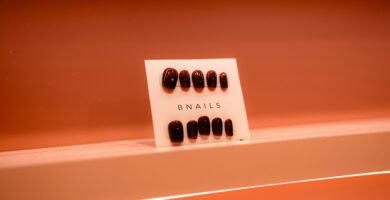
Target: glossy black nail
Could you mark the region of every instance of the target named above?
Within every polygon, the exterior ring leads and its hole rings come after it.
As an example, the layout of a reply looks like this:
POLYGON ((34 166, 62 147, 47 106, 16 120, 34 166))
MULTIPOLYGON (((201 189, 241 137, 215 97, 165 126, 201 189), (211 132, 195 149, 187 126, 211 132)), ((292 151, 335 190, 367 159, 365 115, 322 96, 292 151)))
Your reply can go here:
POLYGON ((198 135, 198 123, 194 120, 187 122, 187 132, 188 138, 193 139, 197 139, 198 135))
POLYGON ((202 135, 210 135, 210 121, 208 117, 207 116, 203 116, 198 119, 198 124, 199 134, 202 135))
POLYGON ((219 75, 219 76, 221 88, 228 88, 228 81, 227 74, 224 72, 219 75))
POLYGON ((190 78, 190 74, 187 70, 183 70, 181 71, 180 71, 179 75, 179 79, 181 87, 185 88, 189 88, 191 84, 189 83, 191 82, 190 78))
POLYGON ((216 88, 217 84, 217 75, 215 71, 211 70, 209 71, 208 71, 206 75, 207 85, 210 88, 216 88))
POLYGON ((183 126, 181 122, 177 120, 170 122, 168 127, 169 135, 171 142, 178 143, 184 142, 183 141, 184 137, 183 130, 183 126))
POLYGON ((221 118, 214 118, 212 121, 212 128, 213 134, 217 136, 221 136, 222 135, 223 123, 221 118))
POLYGON ((233 126, 232 121, 231 119, 227 119, 224 124, 225 126, 225 131, 227 136, 233 136, 233 126))
POLYGON ((203 72, 199 70, 195 70, 192 74, 192 81, 195 88, 203 88, 205 87, 204 78, 203 72))
POLYGON ((162 85, 167 88, 172 89, 173 89, 177 86, 176 85, 178 78, 178 74, 177 70, 176 70, 172 68, 166 68, 163 73, 162 81, 162 85))

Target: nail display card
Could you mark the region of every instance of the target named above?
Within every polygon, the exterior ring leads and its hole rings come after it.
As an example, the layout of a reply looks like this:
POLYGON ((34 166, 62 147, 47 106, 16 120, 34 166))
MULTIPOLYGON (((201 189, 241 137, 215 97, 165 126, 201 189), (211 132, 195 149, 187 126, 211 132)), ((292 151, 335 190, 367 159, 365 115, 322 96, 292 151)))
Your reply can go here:
POLYGON ((145 60, 145 64, 153 124, 156 147, 163 147, 181 145, 194 145, 202 143, 221 142, 225 142, 250 139, 250 135, 245 107, 240 82, 236 59, 231 58, 225 59, 191 59, 169 60, 145 60), (163 73, 166 68, 174 68, 179 74, 181 70, 187 70, 191 76, 194 70, 201 70, 204 75, 205 88, 199 90, 194 87, 192 79, 190 88, 182 88, 178 79, 176 86, 173 90, 163 87, 162 80, 163 73), (193 120, 197 121, 201 116, 207 116, 210 120, 210 135, 198 135, 197 139, 189 139, 187 133, 187 122, 193 120), (223 125, 222 136, 215 136, 212 131, 211 122, 214 118, 221 118, 224 124, 225 120, 231 119, 233 126, 233 136, 227 136, 223 125), (171 142, 168 127, 169 123, 174 120, 178 120, 182 122, 183 126, 184 140, 179 144, 171 142), (217 74, 217 87, 211 90, 207 85, 206 75, 209 70, 214 70, 217 74), (228 82, 228 88, 221 88, 219 76, 223 71, 227 74, 228 82))

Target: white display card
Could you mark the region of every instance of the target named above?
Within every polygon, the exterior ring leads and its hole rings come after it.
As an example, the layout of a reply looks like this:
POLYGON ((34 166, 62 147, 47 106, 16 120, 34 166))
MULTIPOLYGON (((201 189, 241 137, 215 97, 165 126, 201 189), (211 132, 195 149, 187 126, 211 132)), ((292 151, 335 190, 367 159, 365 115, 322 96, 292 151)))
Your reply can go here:
POLYGON ((182 121, 184 133, 184 141, 179 145, 194 145, 203 143, 220 142, 225 142, 250 139, 250 135, 246 113, 236 61, 233 57, 225 59, 191 59, 169 60, 145 60, 145 64, 154 131, 155 141, 156 147, 176 146, 177 144, 171 143, 168 128, 169 123, 174 120, 182 121), (209 136, 199 135, 196 140, 188 139, 186 126, 188 121, 193 120, 197 121, 200 116, 209 116, 210 122, 215 118, 220 117, 223 122, 227 119, 231 119, 233 123, 233 128, 234 134, 230 137, 226 136, 225 127, 223 127, 222 136, 214 136, 212 130, 209 136), (192 72, 196 70, 201 70, 204 75, 205 86, 201 91, 195 90, 191 79, 191 87, 187 89, 180 88, 180 82, 178 79, 175 90, 170 91, 163 87, 162 82, 163 71, 167 68, 174 68, 179 72, 186 69, 192 76, 192 72), (214 70, 217 74, 218 80, 216 89, 211 89, 207 87, 206 75, 209 70, 214 70), (228 83, 228 88, 224 89, 220 88, 219 74, 223 72, 227 73, 228 83))

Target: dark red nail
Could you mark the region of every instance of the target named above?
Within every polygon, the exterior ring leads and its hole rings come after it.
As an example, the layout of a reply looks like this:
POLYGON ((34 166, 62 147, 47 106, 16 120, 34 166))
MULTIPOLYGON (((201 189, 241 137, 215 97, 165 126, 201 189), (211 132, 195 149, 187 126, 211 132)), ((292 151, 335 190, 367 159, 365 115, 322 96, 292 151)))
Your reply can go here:
POLYGON ((192 74, 192 81, 195 88, 204 88, 205 86, 204 80, 204 76, 202 72, 202 71, 199 70, 195 70, 192 74))
POLYGON ((176 85, 178 78, 178 74, 177 70, 176 70, 172 68, 166 68, 163 73, 162 81, 162 85, 167 88, 172 89, 173 89, 177 86, 176 85))
POLYGON ((224 71, 223 73, 221 73, 219 77, 220 81, 221 88, 228 88, 228 80, 227 75, 224 71))
POLYGON ((198 124, 199 134, 202 135, 210 135, 210 121, 208 117, 207 116, 203 116, 198 119, 198 124))
POLYGON ((168 127, 169 135, 171 142, 178 143, 184 142, 183 141, 184 137, 183 130, 183 126, 181 122, 177 120, 175 121, 170 122, 168 127))
POLYGON ((183 70, 181 71, 180 71, 179 75, 179 79, 181 87, 185 88, 189 88, 191 84, 189 83, 191 82, 190 79, 190 74, 187 70, 183 70))
POLYGON ((233 136, 233 126, 232 121, 231 119, 227 119, 225 122, 225 131, 227 136, 233 136))
POLYGON ((198 123, 194 120, 187 122, 187 132, 188 138, 193 139, 197 139, 198 135, 198 123))
POLYGON ((218 136, 222 135, 223 123, 221 118, 214 118, 212 121, 212 128, 213 134, 218 136))
POLYGON ((210 88, 216 88, 217 84, 217 75, 215 71, 211 70, 209 71, 208 71, 206 75, 207 85, 210 88))

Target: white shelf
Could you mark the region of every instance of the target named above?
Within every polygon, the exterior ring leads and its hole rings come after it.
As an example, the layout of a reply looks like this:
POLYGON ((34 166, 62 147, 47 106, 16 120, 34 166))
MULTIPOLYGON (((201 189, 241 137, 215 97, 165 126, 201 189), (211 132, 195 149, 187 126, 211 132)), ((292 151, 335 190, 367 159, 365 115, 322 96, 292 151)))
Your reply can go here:
POLYGON ((193 146, 155 149, 153 139, 134 140, 82 145, 6 152, 0 153, 0 199, 134 199, 167 196, 217 190, 278 183, 335 176, 390 170, 390 118, 366 120, 276 128, 251 130, 252 140, 248 142, 239 142, 208 144, 193 146))

